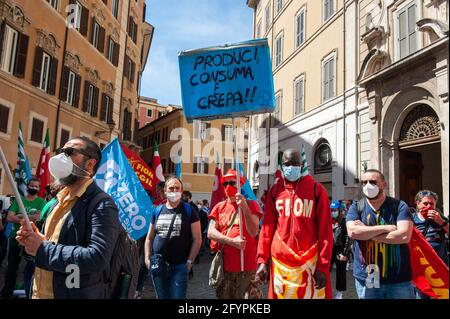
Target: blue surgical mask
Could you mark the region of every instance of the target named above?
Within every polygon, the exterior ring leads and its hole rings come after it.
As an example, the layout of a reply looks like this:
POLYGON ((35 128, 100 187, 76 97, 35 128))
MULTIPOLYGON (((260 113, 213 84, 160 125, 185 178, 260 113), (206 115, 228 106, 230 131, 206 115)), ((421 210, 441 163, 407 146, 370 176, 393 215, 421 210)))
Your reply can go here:
POLYGON ((332 217, 333 219, 337 219, 339 215, 339 212, 337 211, 332 211, 332 217))
POLYGON ((283 166, 282 168, 284 177, 289 181, 293 182, 298 180, 301 176, 301 167, 299 166, 283 166))

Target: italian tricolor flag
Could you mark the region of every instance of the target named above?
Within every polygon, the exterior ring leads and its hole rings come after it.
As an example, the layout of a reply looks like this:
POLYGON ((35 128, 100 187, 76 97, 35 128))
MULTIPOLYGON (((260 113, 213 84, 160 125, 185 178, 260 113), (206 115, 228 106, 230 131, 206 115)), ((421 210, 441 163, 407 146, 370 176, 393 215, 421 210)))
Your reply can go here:
POLYGON ((50 179, 49 167, 50 151, 49 128, 47 128, 46 133, 45 140, 44 140, 38 164, 36 171, 36 177, 40 179, 41 183, 41 186, 39 191, 38 196, 42 198, 46 198, 45 197, 46 186, 50 184, 51 180, 50 179))
POLYGON ((162 181, 165 181, 162 165, 161 166, 161 161, 158 149, 158 145, 155 140, 154 142, 154 146, 153 165, 154 176, 153 183, 153 195, 155 196, 154 190, 157 184, 162 181))

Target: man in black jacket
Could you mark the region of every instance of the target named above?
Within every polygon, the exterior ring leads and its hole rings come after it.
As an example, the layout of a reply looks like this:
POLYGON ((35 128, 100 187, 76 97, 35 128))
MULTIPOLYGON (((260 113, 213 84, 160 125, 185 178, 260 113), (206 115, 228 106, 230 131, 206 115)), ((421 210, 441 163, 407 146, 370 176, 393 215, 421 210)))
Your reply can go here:
POLYGON ((49 168, 57 183, 66 186, 57 194, 58 202, 48 217, 44 226, 44 234, 40 233, 33 223, 31 231, 24 223, 18 233, 17 240, 24 246, 27 253, 35 257, 36 269, 32 296, 39 299, 66 298, 108 298, 108 285, 105 276, 108 272, 112 254, 118 238, 120 227, 117 208, 112 198, 101 190, 92 179, 96 172, 101 159, 101 150, 93 141, 84 137, 77 137, 67 142, 62 149, 57 150, 57 155, 50 159, 49 168))

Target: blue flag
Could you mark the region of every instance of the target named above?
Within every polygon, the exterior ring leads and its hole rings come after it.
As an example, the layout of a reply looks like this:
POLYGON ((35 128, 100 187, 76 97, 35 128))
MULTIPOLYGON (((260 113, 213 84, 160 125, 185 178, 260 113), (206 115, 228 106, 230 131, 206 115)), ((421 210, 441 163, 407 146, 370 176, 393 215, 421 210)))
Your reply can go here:
POLYGON ((30 167, 29 160, 28 156, 26 156, 25 165, 25 170, 27 177, 28 180, 31 180, 32 176, 30 167))
POLYGON ((179 149, 178 154, 177 161, 175 171, 175 176, 179 179, 181 180, 181 156, 180 151, 179 149))
MULTIPOLYGON (((247 178, 246 177, 246 181, 243 186, 242 184, 241 187, 241 194, 247 199, 256 201, 257 199, 251 187, 247 178)), ((240 175, 242 176, 246 176, 244 169, 241 163, 239 161, 239 167, 240 175)), ((234 163, 234 168, 236 171, 236 163, 234 163)))
POLYGON ((94 178, 99 187, 113 198, 119 210, 119 218, 121 223, 124 228, 130 235, 130 237, 136 240, 147 234, 149 227, 151 218, 155 208, 138 178, 133 170, 121 148, 117 137, 102 150, 102 159, 100 163, 99 168, 94 178))

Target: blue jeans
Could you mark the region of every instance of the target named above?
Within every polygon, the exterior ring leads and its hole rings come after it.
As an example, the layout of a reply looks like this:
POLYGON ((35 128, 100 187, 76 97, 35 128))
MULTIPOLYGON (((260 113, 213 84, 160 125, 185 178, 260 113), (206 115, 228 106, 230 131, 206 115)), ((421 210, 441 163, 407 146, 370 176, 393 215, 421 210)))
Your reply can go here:
POLYGON ((157 274, 151 273, 153 283, 156 293, 157 299, 186 299, 188 276, 188 270, 186 264, 182 263, 183 264, 169 264, 167 268, 167 272, 163 274, 157 274))
POLYGON ((407 282, 394 284, 381 284, 379 288, 366 288, 365 295, 365 299, 416 299, 415 291, 414 287, 410 281, 407 282))
POLYGON ((365 280, 360 280, 362 279, 355 278, 355 286, 356 292, 358 296, 359 299, 365 299, 365 293, 366 289, 365 284, 365 280))

